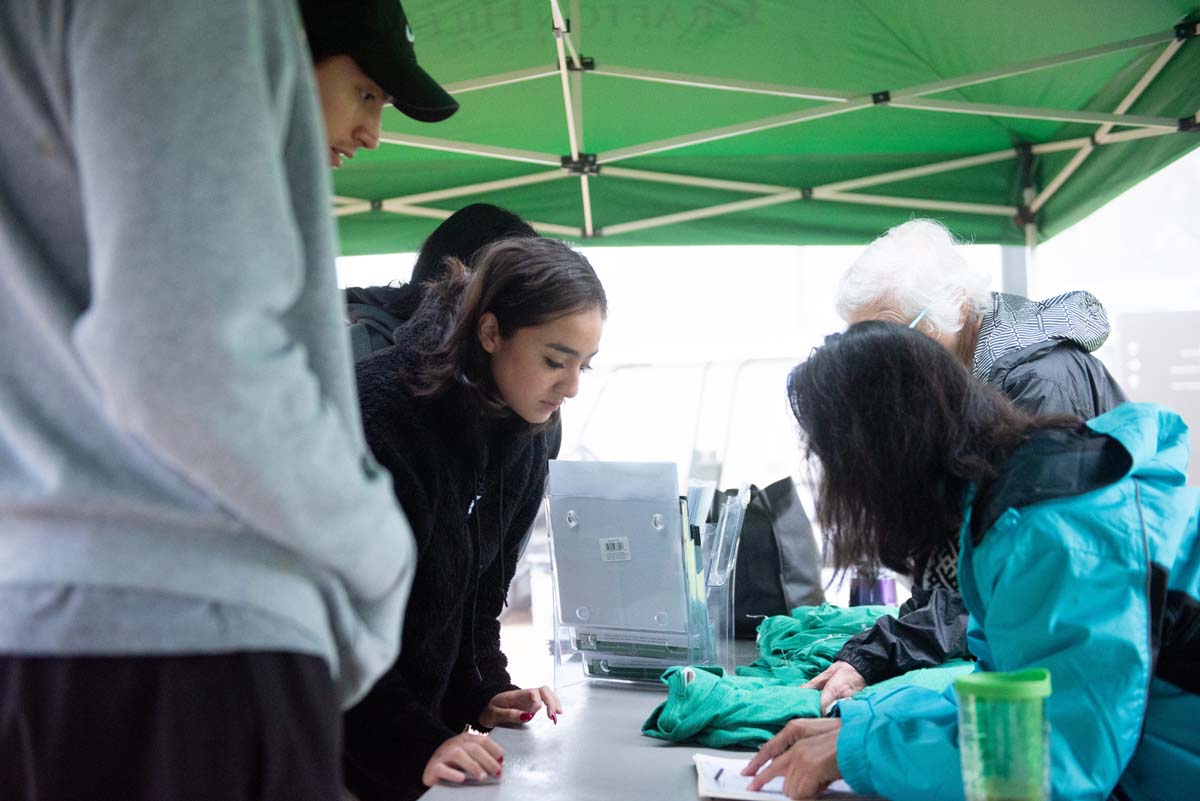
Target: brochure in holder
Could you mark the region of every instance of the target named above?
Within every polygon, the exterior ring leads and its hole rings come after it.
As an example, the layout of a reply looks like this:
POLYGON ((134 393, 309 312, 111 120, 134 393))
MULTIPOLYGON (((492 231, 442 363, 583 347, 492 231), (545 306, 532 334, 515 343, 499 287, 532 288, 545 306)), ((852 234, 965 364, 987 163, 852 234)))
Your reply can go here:
POLYGON ((548 516, 555 608, 555 684, 560 687, 586 679, 621 682, 656 682, 667 667, 684 664, 723 664, 732 661, 732 630, 732 580, 741 515, 737 516, 737 532, 728 527, 710 534, 711 548, 703 549, 700 528, 689 524, 686 500, 679 497, 675 464, 551 461, 548 489, 548 516))

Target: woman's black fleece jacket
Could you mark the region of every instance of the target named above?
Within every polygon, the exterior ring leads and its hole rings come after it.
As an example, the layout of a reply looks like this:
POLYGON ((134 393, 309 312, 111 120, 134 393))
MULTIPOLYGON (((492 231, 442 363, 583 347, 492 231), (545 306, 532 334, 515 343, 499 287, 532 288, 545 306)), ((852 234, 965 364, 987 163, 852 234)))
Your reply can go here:
POLYGON ((358 365, 357 376, 366 438, 377 460, 392 473, 395 490, 417 541, 418 564, 404 622, 399 658, 365 698, 344 716, 344 768, 347 787, 362 801, 413 799, 426 789, 419 781, 425 764, 443 741, 461 732, 466 723, 480 728, 479 716, 495 693, 514 689, 500 645, 500 614, 523 542, 539 509, 547 474, 546 436, 517 417, 484 418, 460 389, 437 399, 414 398, 401 380, 401 369, 412 369, 441 339, 450 326, 452 302, 430 291, 414 316, 397 335, 398 345, 379 352, 358 365))

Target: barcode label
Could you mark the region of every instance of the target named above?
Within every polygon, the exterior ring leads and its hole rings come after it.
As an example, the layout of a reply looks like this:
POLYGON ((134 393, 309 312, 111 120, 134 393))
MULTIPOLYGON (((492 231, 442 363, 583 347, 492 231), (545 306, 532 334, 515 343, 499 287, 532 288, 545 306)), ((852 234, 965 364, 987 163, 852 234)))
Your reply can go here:
POLYGON ((618 537, 616 538, 606 538, 600 540, 601 556, 602 560, 606 562, 619 561, 627 561, 631 559, 631 555, 628 537, 618 537))

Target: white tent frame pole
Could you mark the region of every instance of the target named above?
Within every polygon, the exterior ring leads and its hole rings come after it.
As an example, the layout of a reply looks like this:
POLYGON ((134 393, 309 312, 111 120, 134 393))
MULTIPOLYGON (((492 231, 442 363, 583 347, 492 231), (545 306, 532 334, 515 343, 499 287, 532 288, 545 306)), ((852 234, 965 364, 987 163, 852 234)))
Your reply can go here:
POLYGON ((882 195, 875 195, 859 193, 847 193, 814 189, 812 195, 812 199, 827 201, 900 208, 954 212, 1007 217, 1015 216, 1018 211, 1017 207, 1001 205, 882 195))
MULTIPOLYGON (((569 35, 566 29, 566 24, 557 0, 549 0, 553 19, 553 29, 563 96, 571 158, 572 161, 578 162, 580 157, 580 140, 577 136, 574 105, 572 99, 570 75, 567 65, 566 46, 569 35)), ((580 189, 584 220, 583 233, 588 238, 594 236, 590 189, 586 175, 580 175, 580 189)), ((572 48, 571 56, 578 69, 582 69, 582 64, 572 48)))
POLYGON ((392 198, 390 199, 406 204, 417 204, 433 202, 476 194, 481 194, 543 183, 567 178, 570 176, 559 168, 552 171, 533 173, 516 177, 461 186, 392 198))
POLYGON ((787 186, 742 182, 633 169, 615 166, 606 166, 603 171, 603 176, 659 183, 706 188, 755 194, 772 194, 791 191, 796 187, 787 186))
POLYGON ((575 19, 575 32, 567 32, 564 36, 566 44, 578 67, 571 75, 572 107, 576 127, 581 145, 586 141, 584 126, 583 81, 582 60, 575 51, 573 44, 577 42, 580 50, 583 50, 583 33, 581 27, 582 12, 580 6, 580 0, 570 0, 570 8, 571 18, 565 21, 570 25, 570 19, 575 19))
MULTIPOLYGON (((1091 142, 1090 137, 1079 137, 1067 140, 1062 140, 1037 144, 1031 146, 1031 150, 1033 154, 1037 155, 1060 152, 1071 150, 1075 150, 1091 142)), ((1156 129, 1137 129, 1141 132, 1151 131, 1153 135, 1163 135, 1167 132, 1160 131, 1156 129)))
POLYGON ((872 106, 871 97, 860 97, 841 104, 829 104, 805 110, 685 135, 597 154, 597 164, 607 164, 622 160, 680 148, 789 125, 836 115, 872 106))
POLYGON ((1035 262, 1037 247, 1037 227, 1035 223, 1031 222, 1024 225, 1025 235, 1025 257, 1026 285, 1028 281, 1028 275, 1032 272, 1035 262))
POLYGON ((441 220, 449 218, 455 212, 438 208, 419 206, 405 203, 390 199, 382 202, 381 210, 393 214, 441 220))
POLYGON ((888 101, 891 107, 923 111, 1012 118, 1115 126, 1115 125, 1165 129, 1175 132, 1178 128, 1178 120, 1174 118, 1054 109, 1049 109, 957 101, 912 98, 888 101))
POLYGON ((560 77, 564 101, 570 154, 572 160, 578 160, 580 150, 575 128, 574 116, 572 112, 571 92, 563 38, 566 36, 565 21, 558 6, 557 0, 549 0, 554 21, 553 32, 557 53, 558 69, 560 77))
MULTIPOLYGON (((574 46, 576 39, 581 50, 583 46, 581 22, 582 16, 579 0, 569 0, 572 17, 575 21, 575 32, 565 31, 563 38, 577 68, 570 76, 572 105, 570 111, 573 116, 581 148, 585 140, 583 92, 583 64, 574 46)), ((594 226, 589 179, 588 175, 580 175, 580 188, 584 214, 584 236, 589 237, 594 236, 594 226)))
MULTIPOLYGON (((555 17, 556 25, 561 22, 562 39, 566 47, 572 63, 577 71, 582 71, 582 61, 577 52, 574 43, 571 33, 568 29, 567 23, 556 0, 552 0, 552 3, 557 12, 555 17)), ((573 12, 576 20, 578 26, 580 14, 573 12)), ((573 4, 573 8, 577 10, 577 4, 573 4)))
POLYGON ((347 216, 372 211, 372 204, 368 200, 338 205, 334 209, 334 215, 338 217, 347 216))
POLYGON ((1028 282, 1028 255, 1027 248, 1023 245, 1001 245, 1001 291, 1008 294, 1014 294, 1027 297, 1029 293, 1028 282))
POLYGON ((1173 29, 1165 32, 1139 37, 1099 46, 1033 60, 995 69, 893 91, 890 96, 893 101, 944 92, 1024 74, 1141 47, 1167 43, 1176 37, 1173 29))
POLYGON ((598 75, 699 88, 831 102, 845 102, 853 98, 852 94, 823 89, 727 79, 612 65, 598 66, 593 72, 598 75))
MULTIPOLYGON (((836 202, 884 205, 901 208, 954 211, 993 215, 1016 216, 1016 207, 851 193, 852 190, 987 164, 1017 157, 1019 150, 1008 149, 889 172, 813 187, 812 199, 836 202)), ((802 191, 788 186, 735 181, 627 168, 613 165, 604 167, 603 175, 607 177, 757 194, 770 197, 769 205, 802 198, 802 191)), ((423 209, 415 204, 536 184, 571 177, 568 172, 557 170, 384 200, 384 211, 443 219, 451 213, 438 209, 423 209)), ((636 221, 605 227, 600 232, 611 235, 746 210, 750 199, 697 210, 697 216, 685 217, 689 212, 652 218, 653 224, 643 225, 636 221)), ((1081 137, 1035 145, 1031 149, 1034 155, 1075 150, 1091 145, 1092 139, 1081 137)), ((344 216, 371 211, 371 202, 335 195, 335 215, 344 216)), ((1109 135, 1098 145, 1167 135, 1171 132, 1155 129, 1136 129, 1109 135)), ((583 228, 547 223, 531 223, 539 232, 582 237, 583 228)))
POLYGON ((1016 152, 1013 148, 915 167, 892 171, 871 176, 866 176, 814 187, 814 191, 842 192, 915 178, 988 164, 1013 158, 1016 152))
MULTIPOLYGON (((1176 39, 1167 45, 1163 51, 1115 109, 1116 113, 1121 114, 1131 107, 1151 83, 1172 59, 1182 46, 1183 41, 1176 39)), ((1035 213, 1043 207, 1094 151, 1097 146, 1089 140, 1039 194, 1030 205, 1031 212, 1035 213)), ((1113 125, 1105 124, 1095 134, 1095 140, 1102 143, 1112 130, 1113 125)))
POLYGON ((494 146, 385 131, 380 134, 379 141, 390 144, 404 145, 416 148, 478 156, 557 167, 561 167, 561 157, 554 154, 494 146))
POLYGON ((590 238, 594 236, 595 232, 593 220, 589 180, 589 175, 580 175, 580 186, 584 217, 584 222, 583 233, 586 238, 590 238))
POLYGON ((1096 146, 1089 141, 1079 150, 1029 204, 1030 213, 1036 214, 1045 204, 1062 186, 1094 151, 1096 146))
POLYGON ((558 74, 558 70, 544 67, 535 67, 498 74, 446 84, 442 87, 449 93, 455 95, 512 84, 554 76, 558 74))
MULTIPOLYGON (((384 200, 382 204, 382 210, 392 214, 444 220, 456 213, 449 210, 403 203, 393 200, 384 200)), ((564 236, 582 237, 582 229, 576 226, 568 226, 557 224, 526 220, 529 225, 539 232, 564 236)))
POLYGON ((528 224, 540 233, 574 237, 575 238, 583 238, 584 234, 583 229, 577 226, 572 226, 528 220, 525 220, 528 224))
POLYGON ((1178 131, 1165 131, 1158 129, 1134 129, 1107 134, 1104 138, 1097 137, 1097 143, 1103 145, 1132 141, 1159 136, 1170 135, 1178 131))
MULTIPOLYGON (((804 193, 798 189, 759 197, 666 215, 607 226, 600 229, 600 235, 610 236, 740 212, 804 199, 804 193)), ((886 206, 922 210, 936 210, 1008 217, 1015 215, 1017 211, 1016 207, 885 196, 873 196, 831 192, 818 194, 814 192, 813 199, 818 200, 886 206)))
POLYGON ((601 227, 600 235, 615 235, 664 226, 687 221, 702 219, 799 200, 803 198, 803 193, 797 189, 786 192, 713 206, 601 227))

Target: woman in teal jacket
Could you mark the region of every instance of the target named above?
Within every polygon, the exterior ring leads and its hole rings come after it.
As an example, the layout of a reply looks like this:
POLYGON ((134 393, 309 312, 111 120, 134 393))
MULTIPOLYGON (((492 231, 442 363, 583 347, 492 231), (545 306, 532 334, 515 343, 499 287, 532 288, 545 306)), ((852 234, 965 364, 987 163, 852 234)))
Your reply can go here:
MULTIPOLYGON (((1032 418, 1012 408, 994 391, 977 383, 949 354, 926 337, 892 323, 869 322, 829 338, 788 380, 792 406, 821 472, 816 511, 838 566, 883 566, 903 572, 951 529, 960 537, 959 578, 971 619, 967 641, 981 671, 1007 671, 1043 666, 1052 672, 1053 694, 1048 700, 1052 793, 1058 799, 1177 799, 1193 797, 1200 781, 1200 489, 1184 487, 1188 450, 1186 426, 1176 414, 1149 404, 1126 404, 1085 424, 1074 418, 1032 418)), ((791 797, 811 797, 842 776, 857 792, 881 794, 895 801, 963 798, 954 694, 905 687, 864 700, 839 702, 840 719, 793 721, 755 756, 746 773, 758 773, 753 788, 780 774, 791 797)))

